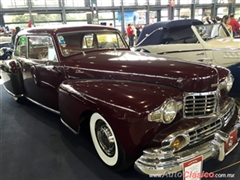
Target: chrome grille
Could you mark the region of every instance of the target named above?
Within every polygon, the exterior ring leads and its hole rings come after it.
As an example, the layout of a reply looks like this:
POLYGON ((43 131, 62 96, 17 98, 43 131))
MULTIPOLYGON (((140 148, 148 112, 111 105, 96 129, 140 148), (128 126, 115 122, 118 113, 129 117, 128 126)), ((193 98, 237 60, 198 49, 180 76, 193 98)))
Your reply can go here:
POLYGON ((217 98, 215 90, 214 92, 201 93, 197 93, 187 94, 184 99, 184 116, 187 117, 188 117, 207 116, 212 114, 215 113, 217 105, 217 98))
POLYGON ((206 124, 203 125, 193 130, 189 131, 188 132, 190 138, 190 142, 189 145, 192 145, 197 143, 205 139, 206 139, 211 136, 218 130, 223 126, 226 126, 229 121, 232 117, 234 113, 235 109, 235 105, 234 101, 230 103, 232 104, 231 105, 229 109, 220 119, 216 119, 216 120, 210 123, 206 124))

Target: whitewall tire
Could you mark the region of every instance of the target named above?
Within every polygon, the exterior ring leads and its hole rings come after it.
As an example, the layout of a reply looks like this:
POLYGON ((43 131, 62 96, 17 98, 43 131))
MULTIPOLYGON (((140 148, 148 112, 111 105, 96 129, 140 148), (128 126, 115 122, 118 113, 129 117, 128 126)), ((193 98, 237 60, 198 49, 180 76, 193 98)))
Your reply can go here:
POLYGON ((99 156, 103 162, 107 165, 112 167, 116 166, 119 160, 120 155, 119 154, 119 149, 118 145, 117 140, 111 127, 108 123, 100 114, 97 113, 93 113, 90 119, 90 131, 93 143, 96 150, 99 156))

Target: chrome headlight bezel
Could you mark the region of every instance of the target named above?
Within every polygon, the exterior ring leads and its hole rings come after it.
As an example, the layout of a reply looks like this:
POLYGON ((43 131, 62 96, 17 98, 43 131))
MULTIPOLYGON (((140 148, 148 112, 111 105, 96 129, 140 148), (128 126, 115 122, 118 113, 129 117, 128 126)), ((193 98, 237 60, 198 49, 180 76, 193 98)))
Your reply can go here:
POLYGON ((165 124, 168 124, 172 122, 175 118, 179 110, 179 106, 180 108, 182 104, 181 102, 178 102, 173 99, 169 99, 165 101, 164 102, 159 108, 158 108, 154 111, 149 114, 148 117, 148 121, 155 122, 161 122, 165 124))
POLYGON ((233 85, 234 79, 231 73, 229 73, 227 77, 225 79, 220 85, 220 89, 226 89, 226 90, 228 93, 231 89, 233 85))
POLYGON ((231 73, 229 73, 229 74, 225 80, 226 82, 226 90, 229 92, 231 89, 233 85, 234 79, 231 73))

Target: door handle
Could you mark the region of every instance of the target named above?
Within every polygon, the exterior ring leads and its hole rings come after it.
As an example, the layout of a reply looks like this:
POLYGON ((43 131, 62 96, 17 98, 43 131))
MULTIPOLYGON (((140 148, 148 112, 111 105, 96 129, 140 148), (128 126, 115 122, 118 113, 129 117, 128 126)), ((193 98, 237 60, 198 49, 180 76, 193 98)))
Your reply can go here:
POLYGON ((199 52, 201 53, 197 53, 196 55, 204 55, 204 52, 199 52))

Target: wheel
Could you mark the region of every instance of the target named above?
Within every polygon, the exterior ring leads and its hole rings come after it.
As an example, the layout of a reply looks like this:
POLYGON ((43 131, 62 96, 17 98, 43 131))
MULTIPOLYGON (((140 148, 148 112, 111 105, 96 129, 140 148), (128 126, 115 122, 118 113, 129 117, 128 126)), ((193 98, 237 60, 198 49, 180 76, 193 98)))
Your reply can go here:
POLYGON ((19 97, 13 96, 13 98, 16 102, 20 104, 24 104, 26 100, 25 97, 19 97))
POLYGON ((90 131, 93 143, 98 155, 105 164, 111 167, 116 170, 123 170, 127 168, 132 163, 129 158, 126 157, 126 154, 120 143, 119 144, 111 127, 108 123, 100 114, 96 113, 95 113, 91 116, 90 121, 90 131))

